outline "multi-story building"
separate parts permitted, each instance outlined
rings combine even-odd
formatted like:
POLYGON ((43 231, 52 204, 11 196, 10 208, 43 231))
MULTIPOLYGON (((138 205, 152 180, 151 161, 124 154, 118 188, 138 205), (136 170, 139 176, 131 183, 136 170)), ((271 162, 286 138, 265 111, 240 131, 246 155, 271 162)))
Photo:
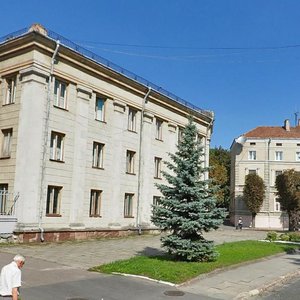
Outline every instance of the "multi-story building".
POLYGON ((151 222, 151 207, 161 195, 154 184, 164 182, 160 171, 164 168, 163 161, 168 159, 168 152, 174 152, 183 127, 187 124, 188 116, 192 114, 205 150, 205 163, 208 164, 209 146, 213 120, 213 113, 196 107, 150 82, 86 50, 57 34, 38 25, 34 25, 29 28, 6 36, 0 39, 0 190, 0 219, 2 231, 9 222, 15 223, 14 233, 22 240, 54 240, 100 236, 105 234, 118 235, 132 231, 150 230, 154 228, 151 222))
POLYGON ((300 172, 300 124, 292 128, 289 120, 286 120, 283 127, 276 126, 272 127, 264 126, 258 127, 242 135, 238 138, 234 140, 231 146, 231 204, 230 208, 231 222, 235 225, 239 217, 243 217, 243 221, 246 226, 251 226, 252 217, 243 200, 243 191, 245 180, 245 176, 250 173, 256 173, 263 179, 266 187, 266 195, 260 212, 256 215, 255 222, 255 227, 260 228, 268 228, 281 229, 288 228, 288 215, 280 209, 280 203, 276 201, 276 190, 275 185, 276 177, 285 170, 290 169, 294 169, 300 172))

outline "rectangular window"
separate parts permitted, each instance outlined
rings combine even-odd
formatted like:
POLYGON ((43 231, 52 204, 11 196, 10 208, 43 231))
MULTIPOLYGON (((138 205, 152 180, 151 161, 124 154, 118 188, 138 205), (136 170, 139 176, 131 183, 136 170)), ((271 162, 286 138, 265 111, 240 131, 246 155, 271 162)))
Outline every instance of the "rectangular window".
POLYGON ((60 161, 64 161, 63 160, 64 143, 65 135, 64 134, 52 131, 51 133, 50 150, 50 160, 60 161))
POLYGON ((126 173, 134 174, 135 156, 135 152, 133 151, 127 150, 126 157, 126 173))
POLYGON ((257 144, 254 142, 250 142, 250 146, 251 145, 253 146, 257 144))
POLYGON ((90 201, 90 209, 89 216, 92 217, 99 217, 101 216, 100 211, 101 213, 101 199, 102 191, 100 190, 91 190, 90 201))
POLYGON ((11 104, 15 102, 16 88, 16 76, 14 76, 12 77, 6 78, 6 93, 4 101, 4 105, 11 104))
POLYGON ((254 150, 250 151, 249 152, 248 159, 251 160, 256 160, 256 151, 252 151, 254 150))
POLYGON ((183 128, 179 127, 178 128, 178 143, 180 143, 183 139, 183 128))
POLYGON ((5 215, 7 213, 6 208, 7 210, 8 194, 8 184, 0 184, 0 215, 5 215))
POLYGON ((296 152, 296 161, 300 161, 300 152, 296 152))
POLYGON ((282 161, 283 159, 283 152, 281 151, 275 151, 275 160, 278 161, 282 161))
POLYGON ((279 201, 278 203, 277 198, 275 198, 274 201, 274 211, 279 212, 281 211, 281 207, 279 201))
POLYGON ((274 176, 275 174, 274 179, 274 187, 276 183, 276 181, 277 176, 281 175, 283 172, 282 170, 281 170, 275 170, 275 172, 274 176))
POLYGON ((46 212, 46 216, 60 216, 61 195, 62 187, 58 186, 57 186, 48 186, 47 199, 46 212))
POLYGON ((124 217, 133 217, 133 200, 134 194, 127 193, 125 194, 124 205, 124 217))
POLYGON ((105 109, 105 101, 104 99, 100 97, 96 97, 95 110, 95 119, 99 121, 103 121, 104 123, 105 119, 104 117, 105 109))
POLYGON ((154 177, 157 178, 159 178, 160 180, 161 176, 161 170, 162 158, 156 157, 154 158, 155 170, 154 177))
POLYGON ((66 109, 67 107, 67 84, 57 79, 55 79, 54 86, 54 105, 61 108, 66 109))
POLYGON ((153 206, 158 206, 161 198, 160 196, 153 196, 153 206))
POLYGON ((11 155, 11 151, 12 139, 13 129, 11 128, 7 129, 4 129, 0 132, 2 132, 1 143, 1 157, 4 158, 9 158, 11 155))
POLYGON ((282 143, 276 143, 276 146, 282 146, 282 143))
POLYGON ((155 136, 157 140, 162 140, 162 131, 163 121, 159 119, 156 118, 156 136, 155 136))
POLYGON ((253 169, 249 169, 248 172, 248 174, 257 174, 257 170, 253 169))
POLYGON ((99 142, 94 142, 93 145, 93 167, 98 168, 103 168, 103 160, 104 144, 98 143, 99 142))
POLYGON ((135 132, 137 131, 136 128, 137 110, 133 109, 134 108, 129 108, 128 117, 128 130, 131 131, 135 132))

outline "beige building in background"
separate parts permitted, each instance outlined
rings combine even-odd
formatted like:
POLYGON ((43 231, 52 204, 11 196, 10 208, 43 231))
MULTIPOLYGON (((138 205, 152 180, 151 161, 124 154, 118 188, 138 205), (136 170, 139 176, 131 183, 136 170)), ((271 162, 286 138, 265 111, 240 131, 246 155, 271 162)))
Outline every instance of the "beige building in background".
POLYGON ((3 233, 12 231, 24 241, 73 239, 108 235, 118 235, 138 231, 155 229, 151 222, 151 207, 159 198, 160 194, 154 184, 164 182, 160 171, 164 168, 163 161, 168 159, 168 152, 174 152, 182 129, 187 123, 188 115, 193 114, 205 152, 205 164, 208 165, 209 147, 213 121, 213 113, 196 107, 146 80, 80 47, 55 33, 36 24, 27 29, 8 35, 0 40, 0 226, 3 233))
POLYGON ((230 215, 232 224, 236 224, 239 217, 243 217, 243 222, 245 226, 252 226, 251 222, 252 218, 242 198, 245 179, 246 175, 253 172, 259 175, 264 181, 266 188, 266 197, 260 212, 255 217, 255 228, 266 228, 283 229, 288 228, 288 217, 286 213, 281 210, 279 202, 276 201, 276 193, 275 184, 276 176, 288 169, 294 169, 300 172, 300 124, 295 127, 291 127, 289 120, 286 120, 283 127, 275 126, 271 127, 265 126, 258 127, 242 135, 233 141, 231 148, 231 196, 230 215))

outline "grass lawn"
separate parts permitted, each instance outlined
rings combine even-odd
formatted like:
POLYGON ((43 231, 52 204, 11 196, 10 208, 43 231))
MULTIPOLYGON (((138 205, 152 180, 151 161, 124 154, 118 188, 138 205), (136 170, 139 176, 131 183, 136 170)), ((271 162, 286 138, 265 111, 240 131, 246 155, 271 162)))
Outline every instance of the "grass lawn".
POLYGON ((157 256, 153 257, 143 256, 137 256, 126 260, 122 260, 107 264, 94 267, 89 270, 104 273, 111 273, 115 272, 145 276, 155 279, 175 283, 182 283, 199 275, 210 272, 216 269, 269 256, 287 251, 296 246, 294 246, 264 242, 252 241, 241 241, 239 242, 226 243, 221 245, 217 245, 216 248, 220 255, 216 261, 212 262, 189 262, 175 261, 168 256, 157 256))

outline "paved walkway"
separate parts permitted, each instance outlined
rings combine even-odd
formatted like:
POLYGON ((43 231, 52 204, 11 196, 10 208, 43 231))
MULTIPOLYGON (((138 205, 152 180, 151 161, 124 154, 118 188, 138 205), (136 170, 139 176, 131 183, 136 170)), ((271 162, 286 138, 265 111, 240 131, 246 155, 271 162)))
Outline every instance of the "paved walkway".
MULTIPOLYGON (((277 256, 270 259, 264 259, 251 264, 247 264, 214 273, 194 279, 193 281, 178 287, 179 290, 218 299, 246 299, 251 295, 259 292, 274 284, 285 280, 291 276, 299 275, 300 254, 296 253, 277 256)), ((0 253, 13 254, 20 253, 28 257, 38 258, 45 261, 58 263, 67 267, 82 269, 86 269, 90 267, 112 261, 131 257, 139 253, 156 254, 161 251, 160 245, 159 236, 138 236, 129 238, 115 239, 108 239, 89 241, 45 244, 30 245, 0 246, 0 253)), ((231 227, 223 226, 219 230, 206 234, 206 238, 214 240, 216 244, 240 240, 254 240, 263 239, 267 236, 265 231, 257 231, 244 229, 240 231, 231 227)))

